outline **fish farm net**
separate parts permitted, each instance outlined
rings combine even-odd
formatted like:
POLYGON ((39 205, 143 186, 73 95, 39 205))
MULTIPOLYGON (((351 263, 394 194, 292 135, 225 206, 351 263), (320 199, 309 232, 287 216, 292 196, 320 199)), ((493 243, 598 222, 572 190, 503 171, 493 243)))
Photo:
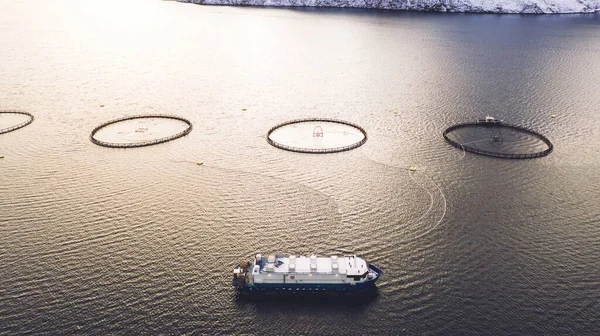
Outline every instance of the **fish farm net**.
POLYGON ((445 130, 443 133, 444 138, 453 146, 465 151, 487 156, 502 158, 519 159, 536 158, 545 156, 552 152, 553 148, 553 144, 546 137, 539 133, 525 127, 497 122, 479 122, 475 123, 466 123, 454 125, 445 130))
POLYGON ((361 146, 367 141, 367 134, 365 130, 358 125, 338 119, 318 118, 301 119, 291 120, 277 125, 271 128, 267 133, 267 142, 273 146, 282 149, 295 152, 306 153, 332 153, 351 150, 361 146))
POLYGON ((34 119, 34 117, 31 113, 22 111, 12 110, 0 110, 0 134, 4 134, 24 127, 32 123, 34 119))
POLYGON ((115 148, 130 148, 148 146, 162 143, 182 137, 190 133, 192 129, 192 123, 188 120, 184 118, 172 115, 156 114, 149 114, 145 115, 137 115, 120 118, 103 123, 92 130, 90 137, 91 142, 100 146, 115 148))

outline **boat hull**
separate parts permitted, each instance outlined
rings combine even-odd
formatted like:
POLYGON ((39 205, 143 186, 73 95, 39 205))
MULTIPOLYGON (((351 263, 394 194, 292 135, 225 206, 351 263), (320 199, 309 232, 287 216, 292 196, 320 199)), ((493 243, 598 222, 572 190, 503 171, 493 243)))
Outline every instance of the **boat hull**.
POLYGON ((370 282, 371 283, 366 283, 354 285, 346 284, 260 284, 250 285, 243 287, 243 290, 247 292, 355 292, 375 288, 374 283, 370 282))

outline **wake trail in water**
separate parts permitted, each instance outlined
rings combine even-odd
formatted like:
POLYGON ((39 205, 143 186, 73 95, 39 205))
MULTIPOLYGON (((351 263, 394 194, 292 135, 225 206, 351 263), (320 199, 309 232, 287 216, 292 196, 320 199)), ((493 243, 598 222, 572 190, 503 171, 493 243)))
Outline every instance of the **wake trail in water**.
MULTIPOLYGON (((205 166, 223 171, 239 173, 250 175, 265 177, 284 182, 293 185, 300 186, 313 192, 319 194, 332 201, 335 205, 335 209, 338 217, 339 217, 338 224, 338 228, 330 233, 326 240, 323 241, 328 241, 332 237, 340 231, 343 226, 343 215, 340 210, 340 206, 335 198, 327 194, 322 191, 315 188, 298 182, 275 176, 268 174, 253 172, 237 169, 220 167, 212 166, 213 165, 208 166, 204 164, 201 165, 205 166)), ((169 158, 170 161, 178 163, 182 163, 199 164, 199 162, 188 160, 178 160, 169 158)), ((314 254, 318 251, 324 251, 324 248, 318 248, 311 254, 314 254)), ((303 237, 299 235, 297 238, 297 241, 301 241, 303 237)))
MULTIPOLYGON (((428 234, 432 231, 436 229, 442 222, 445 217, 447 210, 447 200, 441 188, 434 182, 432 178, 424 174, 424 176, 428 178, 431 182, 437 189, 442 198, 443 202, 443 211, 441 216, 439 220, 435 224, 435 225, 428 230, 410 239, 405 240, 405 242, 415 240, 428 234)), ((433 197, 431 193, 423 187, 428 193, 431 197, 431 203, 430 210, 433 204, 433 197)), ((416 222, 418 223, 426 215, 424 215, 416 222)), ((409 175, 413 172, 409 171, 409 175)))
MULTIPOLYGON (((246 170, 210 166, 210 168, 214 168, 225 171, 240 173, 270 178, 292 184, 301 186, 322 195, 331 200, 336 206, 336 210, 339 220, 336 228, 329 233, 326 239, 322 240, 323 244, 317 247, 311 254, 315 254, 327 251, 336 251, 343 247, 342 244, 326 247, 327 242, 330 242, 333 237, 340 234, 344 227, 343 215, 340 209, 338 202, 331 196, 313 187, 307 186, 303 184, 276 176, 268 174, 245 171, 246 170)), ((371 162, 396 169, 404 169, 408 171, 408 175, 413 183, 428 194, 430 201, 427 209, 414 223, 419 224, 430 214, 434 207, 436 198, 433 192, 423 183, 419 183, 415 178, 416 172, 409 169, 383 163, 377 161, 367 156, 366 156, 371 162)), ((442 200, 441 216, 432 227, 421 233, 419 233, 415 236, 408 237, 399 241, 395 241, 395 243, 407 243, 421 238, 435 230, 444 220, 447 210, 447 200, 440 186, 429 176, 424 171, 423 174, 435 188, 442 200)), ((186 159, 180 160, 169 158, 170 161, 178 163, 201 164, 198 162, 186 159)), ((464 159, 466 153, 463 147, 463 155, 451 164, 455 164, 464 159)), ((449 166, 448 165, 438 165, 438 167, 449 166)), ((303 237, 298 237, 299 240, 303 237)))
MULTIPOLYGON (((440 226, 446 216, 447 210, 447 199, 441 187, 435 182, 433 178, 428 175, 424 169, 419 169, 423 174, 435 188, 442 202, 441 211, 442 212, 440 218, 436 220, 433 226, 425 231, 398 241, 394 241, 394 243, 407 243, 421 238, 427 235, 440 226)), ((408 171, 408 175, 414 184, 423 190, 429 195, 430 203, 427 209, 415 222, 417 225, 423 221, 425 217, 429 215, 433 209, 435 201, 434 192, 430 191, 425 184, 419 182, 414 178, 418 171, 415 171, 411 168, 406 168, 380 162, 372 158, 365 154, 365 157, 371 161, 377 164, 395 169, 403 169, 408 171)), ((432 166, 433 167, 440 168, 458 164, 460 162, 465 158, 466 152, 463 146, 461 144, 462 152, 461 157, 449 163, 445 164, 432 166)))

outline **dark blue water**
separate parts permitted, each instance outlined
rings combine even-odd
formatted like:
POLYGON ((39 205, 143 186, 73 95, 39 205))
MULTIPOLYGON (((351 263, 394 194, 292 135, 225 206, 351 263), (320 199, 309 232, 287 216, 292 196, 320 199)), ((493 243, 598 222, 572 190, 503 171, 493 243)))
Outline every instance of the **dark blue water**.
POLYGON ((197 6, 172 2, 64 0, 37 2, 25 0, 0 2, 0 109, 26 109, 37 117, 30 126, 0 136, 0 244, 0 334, 71 335, 144 334, 483 335, 596 335, 600 329, 600 178, 600 117, 598 106, 600 67, 600 15, 522 16, 408 13, 334 9, 304 10, 197 6), (230 285, 232 267, 256 253, 286 252, 301 255, 316 251, 322 254, 358 254, 384 270, 376 296, 361 299, 249 300, 238 298, 230 285), (454 123, 472 121, 487 114, 540 132, 552 141, 556 149, 547 157, 530 160, 503 160, 464 153, 445 143, 441 132, 454 123), (271 126, 287 120, 310 117, 338 118, 362 125, 370 137, 362 147, 345 153, 313 155, 286 152, 268 145, 264 136, 271 126), (96 125, 123 115, 170 112, 192 120, 195 129, 188 136, 160 145, 134 149, 109 149, 91 144, 88 134, 96 125))

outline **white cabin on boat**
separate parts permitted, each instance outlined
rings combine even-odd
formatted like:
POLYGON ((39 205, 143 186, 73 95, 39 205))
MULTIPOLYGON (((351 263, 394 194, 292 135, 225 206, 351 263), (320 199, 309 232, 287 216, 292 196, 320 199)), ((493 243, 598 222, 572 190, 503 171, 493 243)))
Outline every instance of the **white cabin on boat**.
POLYGON ((300 284, 304 283, 333 284, 346 284, 360 282, 366 280, 369 272, 368 266, 365 260, 356 256, 342 257, 335 256, 327 257, 317 257, 313 255, 309 257, 292 255, 287 257, 271 255, 264 259, 261 255, 257 255, 252 271, 253 284, 300 284))

